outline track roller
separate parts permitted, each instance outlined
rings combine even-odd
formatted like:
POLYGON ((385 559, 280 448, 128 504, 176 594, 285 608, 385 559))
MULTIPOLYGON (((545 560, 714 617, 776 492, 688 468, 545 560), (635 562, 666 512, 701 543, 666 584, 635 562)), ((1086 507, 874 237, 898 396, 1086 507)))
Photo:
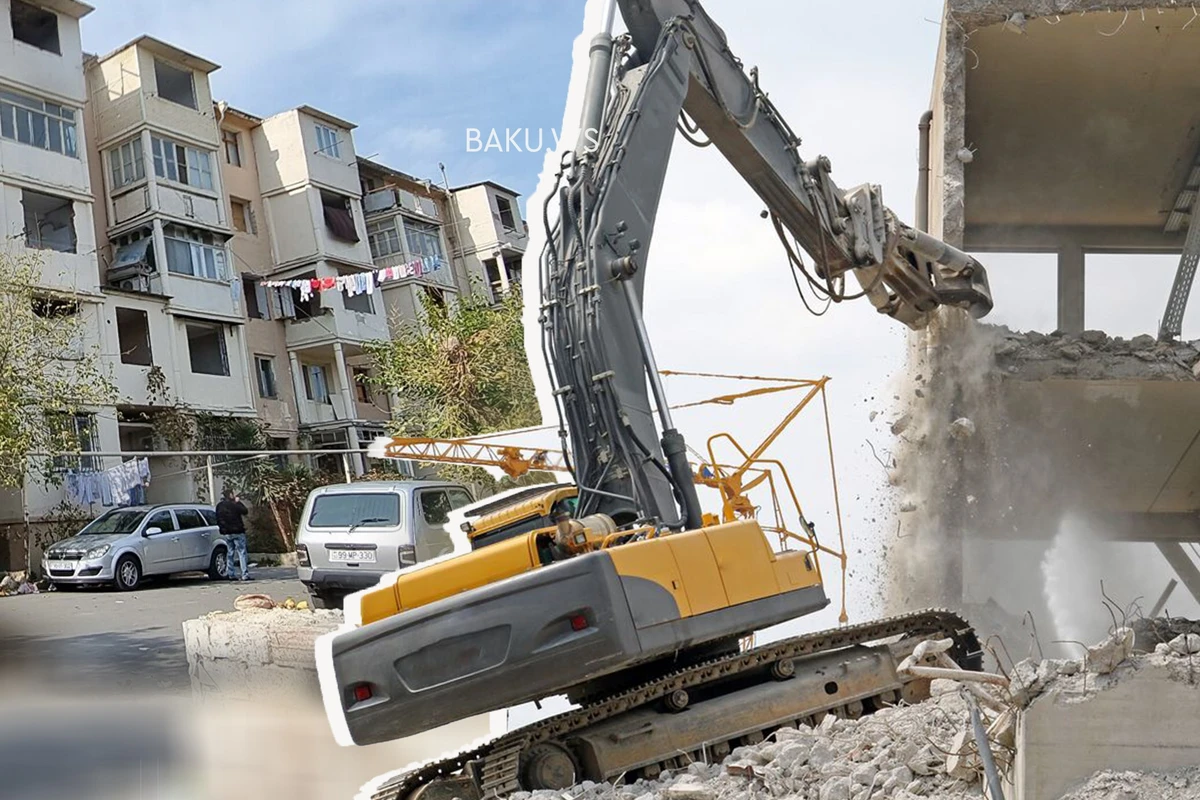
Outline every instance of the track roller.
POLYGON ((556 743, 543 743, 532 746, 521 757, 521 771, 522 783, 528 791, 545 790, 561 790, 569 788, 578 782, 580 770, 577 760, 570 751, 556 743))

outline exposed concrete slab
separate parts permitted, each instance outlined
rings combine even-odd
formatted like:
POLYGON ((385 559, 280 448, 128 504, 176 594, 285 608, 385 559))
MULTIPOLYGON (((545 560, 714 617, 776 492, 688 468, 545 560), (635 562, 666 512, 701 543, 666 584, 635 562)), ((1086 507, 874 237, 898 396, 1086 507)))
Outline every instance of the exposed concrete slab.
POLYGON ((1053 690, 1035 700, 1019 717, 1017 731, 1017 755, 1014 766, 1014 800, 1040 800, 1058 797, 1102 770, 1167 771, 1200 764, 1200 717, 1194 712, 1200 703, 1200 690, 1194 677, 1189 682, 1188 673, 1195 673, 1200 664, 1188 668, 1188 659, 1179 658, 1174 665, 1155 664, 1121 668, 1130 673, 1110 688, 1092 692, 1090 697, 1082 697, 1070 691, 1053 690))

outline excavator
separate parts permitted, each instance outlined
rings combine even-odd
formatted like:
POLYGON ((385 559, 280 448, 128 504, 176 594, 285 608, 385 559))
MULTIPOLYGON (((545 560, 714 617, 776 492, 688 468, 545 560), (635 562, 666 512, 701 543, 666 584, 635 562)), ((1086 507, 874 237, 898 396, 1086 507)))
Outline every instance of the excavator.
POLYGON ((822 610, 830 603, 813 547, 775 549, 755 518, 718 518, 702 511, 684 439, 673 420, 642 315, 644 281, 664 178, 676 136, 720 152, 755 191, 781 242, 794 280, 834 303, 865 296, 879 312, 917 330, 941 307, 983 317, 993 307, 986 271, 973 257, 897 219, 874 184, 843 190, 833 183, 829 159, 803 160, 796 135, 698 0, 609 0, 605 29, 592 40, 578 143, 563 157, 556 185, 541 210, 548 238, 540 257, 540 327, 571 483, 538 487, 474 509, 469 552, 415 565, 348 599, 353 626, 331 638, 321 687, 336 726, 360 746, 406 737, 479 714, 565 695, 573 709, 499 736, 466 752, 409 770, 377 787, 376 800, 484 799, 524 790, 562 789, 582 781, 629 780, 698 760, 716 760, 784 725, 812 724, 828 715, 853 716, 929 695, 928 681, 899 675, 896 667, 922 639, 950 638, 956 663, 980 670, 983 652, 971 625, 949 610, 920 611, 746 648, 748 634, 822 610), (613 36, 617 7, 628 32, 613 36), (848 272, 861 288, 846 292, 848 272))

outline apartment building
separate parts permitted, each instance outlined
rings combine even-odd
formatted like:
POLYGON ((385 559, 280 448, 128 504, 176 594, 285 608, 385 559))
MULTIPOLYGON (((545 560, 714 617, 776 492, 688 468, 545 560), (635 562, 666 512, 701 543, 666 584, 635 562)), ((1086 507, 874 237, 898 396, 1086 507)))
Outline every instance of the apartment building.
MULTIPOLYGON (((519 280, 526 235, 513 190, 488 182, 451 189, 356 156, 352 123, 306 105, 264 118, 213 100, 209 79, 219 65, 148 35, 139 37, 101 57, 83 53, 79 21, 93 9, 75 0, 0 0, 6 41, 0 44, 0 219, 8 252, 38 251, 43 263, 42 286, 75 293, 86 332, 82 346, 99 346, 120 395, 115 407, 81 409, 74 420, 83 451, 129 453, 160 450, 163 407, 181 403, 193 411, 262 419, 275 449, 357 449, 384 432, 393 402, 366 382, 372 368, 366 348, 422 314, 422 296, 446 304, 467 292, 484 291, 493 300, 519 280), (304 292, 278 286, 283 281, 343 278, 388 268, 400 269, 370 293, 304 292)), ((36 524, 66 497, 62 488, 41 489, 31 482, 22 492, 0 493, 0 530, 10 529, 11 553, 0 547, 0 565, 21 563, 24 519, 36 524)), ((192 500, 203 492, 207 476, 177 458, 152 457, 147 501, 192 500)), ((115 455, 81 461, 90 469, 106 469, 123 461, 115 455)), ((316 462, 316 466, 341 470, 340 456, 316 462)), ((357 474, 373 468, 366 458, 351 460, 357 474)))
MULTIPOLYGON (((79 23, 93 8, 72 0, 32 3, 19 0, 0 0, 0 145, 0 222, 6 254, 19 257, 35 252, 41 263, 40 288, 74 292, 79 300, 77 311, 84 323, 79 349, 96 347, 104 342, 104 298, 95 267, 94 209, 87 136, 83 124, 86 95, 79 23)), ((0 559, 21 564, 25 510, 36 519, 62 498, 32 482, 22 490, 0 492, 0 527, 7 536, 0 544, 0 559)), ((72 421, 84 450, 117 450, 117 431, 112 409, 82 408, 72 421)))
POLYGON ((486 181, 458 187, 452 190, 454 227, 460 233, 461 245, 455 256, 462 259, 466 273, 472 283, 483 282, 495 300, 512 285, 521 283, 522 261, 528 242, 528 228, 521 216, 517 201, 518 193, 494 182, 486 181))
POLYGON ((471 290, 469 276, 461 259, 453 256, 461 249, 453 219, 452 196, 447 189, 370 160, 360 158, 358 165, 364 209, 367 216, 368 243, 374 263, 378 268, 413 266, 405 270, 405 276, 384 286, 384 295, 389 323, 393 331, 407 320, 420 320, 423 307, 423 296, 440 305, 451 302, 461 293, 471 290))
MULTIPOLYGON (((107 352, 116 354, 112 367, 121 401, 116 413, 122 452, 154 450, 156 416, 164 405, 183 403, 195 411, 250 417, 257 413, 247 357, 246 318, 228 243, 234 233, 218 160, 221 138, 208 80, 218 65, 151 37, 142 36, 104 56, 85 59, 89 103, 85 118, 93 150, 90 169, 95 190, 98 269, 106 302, 107 352)), ((154 501, 196 497, 199 475, 187 471, 181 459, 152 459, 153 480, 147 498, 154 501)))

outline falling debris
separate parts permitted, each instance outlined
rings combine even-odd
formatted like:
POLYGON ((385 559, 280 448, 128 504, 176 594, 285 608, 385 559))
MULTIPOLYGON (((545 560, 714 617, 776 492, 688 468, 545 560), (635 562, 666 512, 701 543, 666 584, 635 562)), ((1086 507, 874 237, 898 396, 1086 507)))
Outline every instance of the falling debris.
POLYGON ((905 432, 910 426, 912 419, 911 415, 906 413, 892 423, 890 427, 891 433, 898 436, 905 432))
POLYGON ((975 433, 975 425, 969 418, 961 417, 952 422, 950 426, 950 433, 955 439, 962 440, 972 437, 975 433))

